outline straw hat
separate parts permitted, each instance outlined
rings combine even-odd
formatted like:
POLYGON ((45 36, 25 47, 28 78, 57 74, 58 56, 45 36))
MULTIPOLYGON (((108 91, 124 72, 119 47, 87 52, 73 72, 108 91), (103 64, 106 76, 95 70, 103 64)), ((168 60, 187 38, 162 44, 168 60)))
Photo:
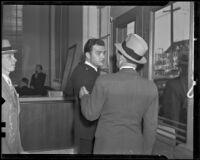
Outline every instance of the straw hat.
POLYGON ((127 58, 130 60, 140 64, 145 64, 147 61, 145 57, 144 56, 148 48, 147 44, 143 38, 136 34, 129 34, 126 39, 126 40, 121 43, 115 43, 115 47, 127 58))
POLYGON ((8 54, 15 53, 18 51, 13 49, 12 49, 11 45, 9 41, 10 40, 4 39, 2 41, 2 56, 4 54, 8 54))

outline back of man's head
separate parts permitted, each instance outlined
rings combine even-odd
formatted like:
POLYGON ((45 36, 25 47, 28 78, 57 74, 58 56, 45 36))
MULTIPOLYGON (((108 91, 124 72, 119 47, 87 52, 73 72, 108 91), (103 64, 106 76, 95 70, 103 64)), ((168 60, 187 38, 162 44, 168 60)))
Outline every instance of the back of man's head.
MULTIPOLYGON (((131 66, 135 66, 136 69, 139 64, 131 60, 126 57, 119 51, 118 52, 120 55, 121 57, 117 60, 121 61, 120 64, 119 68, 120 67, 125 65, 128 66, 126 65, 131 66)), ((118 63, 119 63, 119 62, 118 61, 118 63)))

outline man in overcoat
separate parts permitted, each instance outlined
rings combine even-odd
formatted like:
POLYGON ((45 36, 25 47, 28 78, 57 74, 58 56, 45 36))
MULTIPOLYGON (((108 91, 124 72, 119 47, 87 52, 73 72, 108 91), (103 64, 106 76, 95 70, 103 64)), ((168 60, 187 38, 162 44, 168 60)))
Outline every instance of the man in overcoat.
POLYGON ((129 34, 126 39, 126 40, 121 43, 116 43, 115 46, 118 50, 117 57, 117 61, 119 68, 119 72, 100 76, 96 80, 92 93, 88 95, 87 89, 83 86, 80 91, 81 105, 82 112, 86 119, 92 121, 99 118, 95 137, 94 154, 145 154, 149 155, 152 154, 152 150, 155 140, 158 117, 158 92, 156 86, 153 82, 142 77, 136 72, 137 64, 146 64, 145 52, 149 49, 144 39, 136 34, 129 34))
POLYGON ((69 96, 70 95, 75 95, 76 99, 75 112, 75 128, 74 132, 75 140, 75 144, 77 148, 79 154, 91 154, 92 152, 93 147, 94 143, 94 136, 97 124, 97 120, 95 121, 89 121, 82 115, 79 102, 79 93, 80 89, 82 86, 86 86, 87 90, 91 93, 92 90, 97 77, 98 77, 100 73, 98 69, 101 66, 103 66, 105 57, 105 46, 104 42, 100 39, 98 39, 92 38, 87 41, 84 47, 84 58, 75 68, 69 81, 65 90, 65 94, 69 96))
POLYGON ((2 154, 16 154, 23 153, 23 149, 21 143, 20 133, 19 128, 19 118, 20 108, 18 95, 13 85, 9 76, 10 72, 13 72, 15 69, 16 60, 14 56, 14 53, 16 53, 16 50, 13 50, 8 40, 3 39, 2 42, 2 93, 2 98, 6 101, 2 104, 1 108, 2 112, 2 122, 5 122, 5 127, 2 127, 2 132, 5 132, 5 137, 2 138, 2 144, 1 148, 2 150, 2 154))

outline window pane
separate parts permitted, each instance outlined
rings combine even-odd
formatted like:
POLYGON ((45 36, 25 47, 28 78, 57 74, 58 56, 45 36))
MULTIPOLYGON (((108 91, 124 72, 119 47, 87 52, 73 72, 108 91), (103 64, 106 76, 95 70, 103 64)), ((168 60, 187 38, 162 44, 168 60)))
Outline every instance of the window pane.
POLYGON ((187 105, 188 77, 188 65, 189 43, 190 19, 190 2, 177 2, 162 9, 155 12, 154 44, 153 53, 153 69, 154 73, 153 77, 158 89, 159 93, 159 125, 163 127, 164 126, 174 130, 173 132, 176 142, 181 143, 186 143, 187 115, 187 105))
POLYGON ((170 6, 168 6, 156 12, 155 13, 155 19, 154 38, 154 64, 155 62, 154 69, 154 78, 164 78, 169 68, 169 58, 168 60, 169 55, 170 54, 166 53, 165 52, 170 45, 170 37, 171 33, 170 24, 171 26, 170 17, 170 12, 166 12, 166 11, 170 10, 170 6))
POLYGON ((174 26, 173 25, 174 29, 174 42, 175 42, 183 40, 188 40, 189 38, 189 29, 190 17, 190 13, 189 6, 190 8, 189 2, 178 2, 173 5, 175 10, 177 8, 178 10, 174 12, 174 22, 173 20, 174 26))
POLYGON ((135 33, 135 21, 128 23, 127 26, 127 35, 131 33, 135 33))
MULTIPOLYGON (((17 49, 20 53, 22 49, 22 34, 23 30, 22 23, 22 11, 23 7, 21 4, 19 8, 18 6, 20 5, 3 5, 3 19, 2 30, 2 37, 9 40, 13 48, 17 49)), ((14 85, 16 83, 20 80, 21 70, 22 70, 21 67, 22 54, 16 54, 15 56, 17 60, 15 72, 11 73, 11 75, 10 75, 14 85)))

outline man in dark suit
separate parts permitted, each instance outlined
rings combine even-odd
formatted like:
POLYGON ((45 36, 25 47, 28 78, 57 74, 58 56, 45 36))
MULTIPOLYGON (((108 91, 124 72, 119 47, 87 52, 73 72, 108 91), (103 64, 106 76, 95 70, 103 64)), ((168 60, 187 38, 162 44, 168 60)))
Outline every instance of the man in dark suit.
MULTIPOLYGON (((85 86, 90 93, 92 92, 93 86, 96 80, 96 79, 99 75, 98 67, 103 66, 105 57, 105 45, 103 41, 99 39, 89 39, 86 43, 84 47, 84 50, 85 60, 79 63, 74 70, 65 90, 65 94, 69 96, 70 95, 74 95, 78 98, 80 87, 85 86)), ((82 114, 81 114, 79 101, 75 101, 79 104, 75 106, 75 143, 77 148, 78 146, 78 153, 83 154, 91 154, 92 152, 94 140, 94 134, 96 129, 97 121, 95 121, 91 122, 84 118, 82 114)))
POLYGON ((147 62, 144 55, 148 49, 146 42, 139 36, 135 34, 129 34, 124 42, 115 44, 118 51, 117 56, 117 61, 119 68, 119 72, 106 75, 99 76, 96 81, 93 90, 91 94, 88 93, 85 87, 82 87, 80 91, 81 105, 82 113, 87 119, 92 121, 99 118, 97 129, 95 135, 94 154, 152 154, 152 149, 154 144, 158 118, 158 92, 156 86, 153 82, 141 77, 136 71, 137 64, 143 64, 147 62), (143 119, 143 125, 141 124, 143 119))
POLYGON ((44 85, 46 77, 46 74, 42 72, 43 68, 42 65, 38 64, 39 65, 36 65, 35 73, 32 75, 30 84, 30 88, 34 89, 36 93, 36 94, 40 94, 40 95, 44 93, 44 85))
POLYGON ((25 153, 23 150, 21 143, 20 133, 19 128, 19 116, 20 110, 19 97, 13 85, 9 76, 10 72, 13 72, 15 69, 15 65, 17 60, 15 59, 14 55, 17 51, 12 49, 12 48, 9 41, 3 38, 2 43, 2 97, 5 101, 2 105, 1 107, 2 111, 2 122, 5 122, 5 127, 2 128, 2 131, 6 134, 5 138, 2 138, 2 145, 1 143, 2 154, 16 154, 25 153))

